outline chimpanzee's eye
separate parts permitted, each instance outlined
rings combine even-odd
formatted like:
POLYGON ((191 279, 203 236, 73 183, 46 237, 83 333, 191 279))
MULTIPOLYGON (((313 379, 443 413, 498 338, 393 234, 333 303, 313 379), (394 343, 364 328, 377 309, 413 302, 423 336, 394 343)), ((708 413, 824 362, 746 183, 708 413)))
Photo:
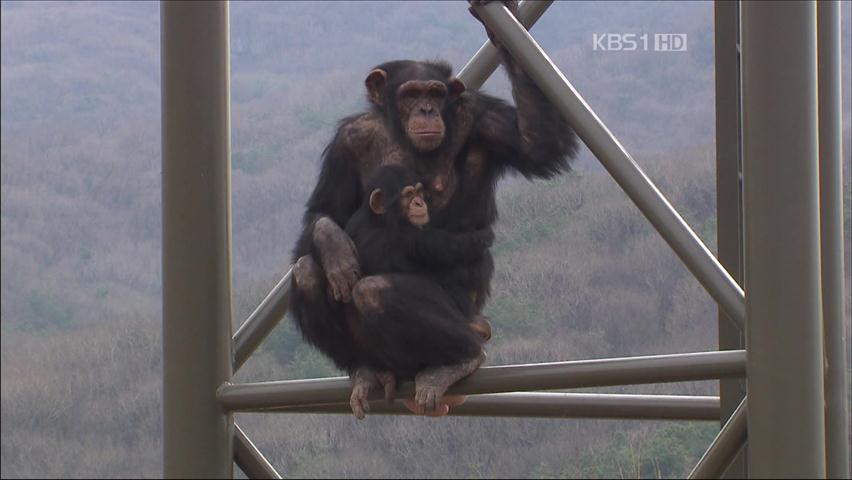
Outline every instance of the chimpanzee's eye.
POLYGON ((422 92, 415 88, 404 88, 399 91, 398 95, 400 99, 404 100, 408 100, 417 98, 422 92))
POLYGON ((428 98, 437 100, 441 100, 445 98, 446 94, 446 90, 444 89, 430 89, 427 93, 428 98))

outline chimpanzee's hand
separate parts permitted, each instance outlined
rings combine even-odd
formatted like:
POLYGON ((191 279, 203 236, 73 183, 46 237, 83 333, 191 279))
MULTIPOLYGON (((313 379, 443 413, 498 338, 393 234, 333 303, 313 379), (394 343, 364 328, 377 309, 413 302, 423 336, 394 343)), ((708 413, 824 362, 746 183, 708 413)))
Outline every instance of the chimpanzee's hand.
POLYGON ((326 276, 330 293, 336 301, 348 302, 351 300, 351 290, 360 277, 360 268, 357 256, 357 251, 351 239, 334 221, 327 217, 322 217, 315 223, 313 233, 314 244, 320 258, 320 262, 326 276))
MULTIPOLYGON (((498 43, 490 29, 486 26, 477 13, 474 7, 489 3, 493 0, 470 0, 470 4, 469 11, 473 17, 480 21, 485 27, 487 35, 492 44, 493 44, 500 49, 500 44, 498 43)), ((518 17, 518 0, 502 0, 502 2, 515 17, 518 17)))

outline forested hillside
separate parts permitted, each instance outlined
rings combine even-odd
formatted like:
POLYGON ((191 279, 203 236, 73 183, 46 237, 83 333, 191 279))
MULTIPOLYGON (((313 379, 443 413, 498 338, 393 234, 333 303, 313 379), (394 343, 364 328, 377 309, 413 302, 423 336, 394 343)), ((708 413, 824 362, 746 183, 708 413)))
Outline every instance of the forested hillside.
MULTIPOLYGON (((2 333, 2 477, 157 477, 161 475, 161 260, 159 8, 157 3, 1 2, 2 32, 0 38, 2 251, 0 326, 2 333)), ((395 58, 446 58, 459 69, 487 38, 481 26, 467 12, 466 2, 235 2, 231 4, 234 323, 240 322, 286 270, 304 204, 315 180, 320 154, 338 119, 365 107, 362 79, 376 63, 395 58)), ((500 183, 494 293, 487 310, 495 326, 488 365, 716 349, 716 306, 591 155, 584 151, 573 173, 544 183, 509 177, 500 183)), ((718 430, 716 424, 587 420, 443 419, 372 417, 358 424, 350 417, 240 415, 239 422, 287 476, 679 477, 718 430)), ((714 130, 712 3, 556 2, 532 32, 558 66, 708 245, 715 249, 714 130), (594 51, 593 33, 687 33, 689 50, 680 53, 594 51)), ((289 320, 284 320, 237 380, 285 379, 337 374, 324 359, 301 341, 289 320)), ((850 114, 849 4, 844 4, 844 149, 848 159, 850 114)), ((715 382, 604 390, 637 392, 714 393, 715 382)), ((508 98, 506 77, 499 71, 483 88, 508 98)), ((845 163, 847 245, 849 236, 849 163, 845 163)))

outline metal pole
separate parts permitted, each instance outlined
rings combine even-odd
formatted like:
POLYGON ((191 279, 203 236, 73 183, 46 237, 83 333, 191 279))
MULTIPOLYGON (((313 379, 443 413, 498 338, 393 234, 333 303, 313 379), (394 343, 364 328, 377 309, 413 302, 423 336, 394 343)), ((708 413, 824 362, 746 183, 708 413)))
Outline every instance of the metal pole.
POLYGON ((689 475, 688 479, 703 479, 720 478, 725 474, 730 477, 735 477, 729 469, 733 462, 738 456, 739 451, 744 447, 747 439, 747 405, 745 397, 734 412, 730 419, 722 428, 705 453, 689 475))
POLYGON ((233 472, 232 451, 233 419, 216 401, 216 388, 231 379, 231 257, 228 5, 223 2, 162 2, 161 7, 163 199, 163 355, 164 477, 231 478, 233 472))
MULTIPOLYGON (((739 39, 739 2, 716 0, 714 4, 716 140, 716 200, 718 257, 720 262, 738 284, 742 285, 742 251, 743 247, 741 169, 741 119, 739 39)), ((741 379, 722 379, 719 386, 721 405, 721 426, 725 425, 745 395, 745 381, 741 379)), ((733 324, 725 312, 721 308, 718 313, 718 341, 720 350, 745 348, 744 332, 733 324)), ((728 478, 743 478, 747 476, 744 455, 738 455, 737 459, 726 472, 728 478)))
POLYGON ((234 449, 234 461, 247 477, 254 479, 281 479, 282 477, 268 461, 239 426, 235 424, 234 449))
MULTIPOLYGON (((663 355, 491 367, 485 367, 450 388, 448 394, 473 394, 564 389, 588 387, 704 380, 741 376, 745 374, 745 351, 726 351, 663 355)), ((233 384, 224 383, 218 392, 223 408, 230 411, 253 411, 288 406, 348 402, 352 385, 346 376, 333 378, 233 384)), ((411 398, 414 392, 412 382, 403 382, 398 389, 398 398, 411 398)))
POLYGON ((825 437, 821 323, 817 99, 816 4, 812 1, 786 2, 743 2, 742 7, 742 44, 745 232, 745 289, 747 293, 749 475, 759 478, 776 477, 804 478, 825 477, 825 437))
MULTIPOLYGON (((659 420, 717 420, 719 416, 719 398, 709 396, 653 395, 529 392, 475 395, 470 397, 463 404, 453 408, 450 413, 455 416, 564 418, 650 419, 659 420)), ((341 403, 280 408, 266 412, 287 413, 352 414, 349 402, 341 403)), ((389 404, 382 400, 371 402, 371 414, 413 414, 400 401, 389 404)))
POLYGON ((496 1, 474 7, 480 17, 507 48, 513 57, 557 108, 616 181, 705 288, 740 327, 744 326, 745 306, 743 291, 635 162, 523 27, 518 22, 505 6, 496 1))
POLYGON ((850 478, 849 429, 849 382, 847 376, 846 356, 847 352, 844 313, 843 231, 842 182, 841 42, 840 5, 839 1, 822 1, 817 4, 818 41, 819 150, 821 253, 824 344, 826 358, 825 373, 825 416, 826 432, 827 474, 829 478, 850 478))
POLYGON ((292 272, 292 267, 273 288, 250 315, 233 336, 235 355, 233 368, 236 372, 245 362, 286 314, 289 307, 290 283, 292 272))
MULTIPOLYGON (((481 87, 501 63, 500 52, 488 39, 477 52, 459 72, 457 76, 465 85, 468 89, 477 90, 481 87)), ((520 21, 527 29, 531 28, 551 5, 554 0, 525 0, 518 5, 518 17, 520 21)))

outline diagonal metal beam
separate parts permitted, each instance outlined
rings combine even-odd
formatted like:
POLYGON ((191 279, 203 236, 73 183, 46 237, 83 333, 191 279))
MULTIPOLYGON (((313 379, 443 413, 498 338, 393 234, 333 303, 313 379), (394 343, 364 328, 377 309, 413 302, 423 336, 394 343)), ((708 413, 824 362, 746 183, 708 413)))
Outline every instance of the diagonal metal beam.
POLYGON ((233 370, 235 371, 239 369, 286 314, 289 308, 290 286, 292 274, 292 267, 279 281, 239 328, 233 336, 234 346, 234 355, 233 370))
MULTIPOLYGON (((467 89, 478 90, 493 73, 501 63, 500 52, 488 39, 456 76, 463 81, 467 89)), ((532 27, 553 2, 553 0, 525 0, 518 5, 518 20, 528 29, 532 27)))
POLYGON ((722 428, 705 453, 689 475, 688 479, 701 479, 720 478, 744 445, 747 439, 747 396, 741 402, 728 421, 722 428))
POLYGON ((741 329, 745 323, 745 302, 743 290, 724 268, 657 188, 564 76, 547 56, 527 31, 501 3, 494 2, 474 7, 479 16, 506 47, 515 60, 542 90, 565 118, 620 186, 705 288, 741 329))
MULTIPOLYGON (((479 395, 471 396, 461 405, 452 408, 451 415, 458 416, 561 418, 606 418, 670 420, 719 420, 719 397, 707 396, 615 394, 533 392, 517 392, 479 395)), ((270 411, 277 413, 300 413, 351 414, 351 408, 348 402, 280 408, 270 411)), ((414 415, 402 402, 396 401, 392 404, 380 400, 371 402, 370 414, 414 415)))
MULTIPOLYGON (((703 352, 533 364, 485 367, 480 369, 448 390, 448 395, 464 395, 518 391, 550 390, 605 386, 707 380, 731 377, 744 376, 746 356, 743 350, 703 352)), ((287 406, 348 402, 351 390, 351 381, 346 377, 234 384, 225 382, 219 389, 218 396, 223 408, 229 411, 256 411, 287 406)), ((398 398, 412 398, 414 393, 413 382, 405 382, 399 385, 398 398)))
POLYGON ((248 437, 236 423, 234 426, 234 438, 233 451, 234 461, 237 465, 249 478, 258 479, 282 479, 280 475, 248 437))

